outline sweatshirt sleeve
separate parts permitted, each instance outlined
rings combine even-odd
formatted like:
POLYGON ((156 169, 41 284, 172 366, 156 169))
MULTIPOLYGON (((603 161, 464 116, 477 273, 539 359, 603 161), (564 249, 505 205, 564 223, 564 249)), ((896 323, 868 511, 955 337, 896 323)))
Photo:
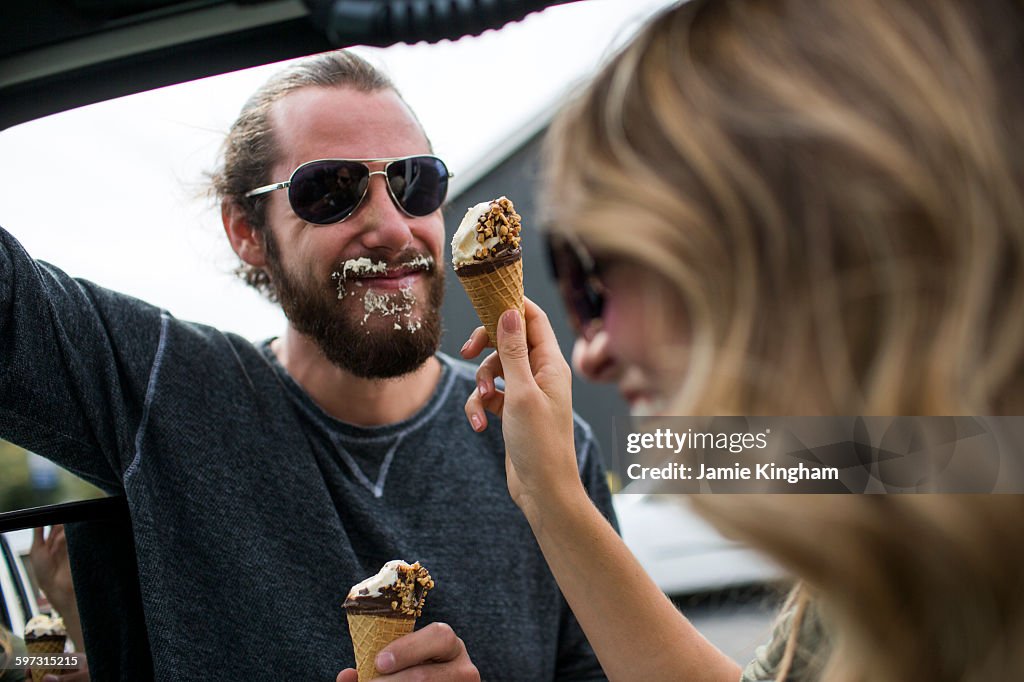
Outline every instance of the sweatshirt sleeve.
POLYGON ((0 437, 47 458, 112 494, 122 489, 122 473, 132 458, 134 435, 141 420, 149 374, 157 358, 157 352, 166 316, 158 309, 83 280, 74 279, 53 266, 33 260, 14 237, 0 227, 0 437))
MULTIPOLYGON (((566 680, 594 682, 607 680, 594 652, 567 603, 563 598, 562 630, 559 651, 557 680, 566 680)), ((598 444, 588 424, 577 418, 575 425, 576 450, 581 479, 592 501, 618 533, 618 525, 598 444)))

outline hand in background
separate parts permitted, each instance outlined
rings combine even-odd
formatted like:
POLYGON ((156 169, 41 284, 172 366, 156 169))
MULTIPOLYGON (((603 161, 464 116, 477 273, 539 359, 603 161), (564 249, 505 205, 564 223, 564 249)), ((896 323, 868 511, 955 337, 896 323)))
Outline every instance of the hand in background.
POLYGON ((69 636, 76 651, 83 652, 84 648, 81 626, 68 555, 66 538, 63 525, 53 525, 48 535, 44 535, 44 528, 40 527, 35 528, 29 558, 37 582, 51 604, 63 619, 69 636))

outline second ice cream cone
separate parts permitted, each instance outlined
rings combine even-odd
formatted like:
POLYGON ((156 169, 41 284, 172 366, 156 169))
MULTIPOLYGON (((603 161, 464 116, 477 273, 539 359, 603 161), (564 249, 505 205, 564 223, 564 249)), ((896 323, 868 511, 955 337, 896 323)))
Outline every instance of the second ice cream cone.
POLYGON ((378 676, 375 659, 380 650, 395 640, 413 631, 416 620, 422 611, 425 595, 435 584, 428 571, 417 562, 409 564, 401 560, 393 560, 386 563, 377 574, 351 587, 344 604, 355 657, 359 682, 373 679, 378 676))
MULTIPOLYGON (((31 618, 25 627, 24 640, 28 654, 37 656, 48 655, 58 655, 64 653, 66 642, 66 629, 62 619, 45 614, 40 614, 31 618)), ((40 682, 45 675, 50 674, 58 675, 66 671, 61 669, 44 667, 31 667, 31 679, 35 682, 40 682)))

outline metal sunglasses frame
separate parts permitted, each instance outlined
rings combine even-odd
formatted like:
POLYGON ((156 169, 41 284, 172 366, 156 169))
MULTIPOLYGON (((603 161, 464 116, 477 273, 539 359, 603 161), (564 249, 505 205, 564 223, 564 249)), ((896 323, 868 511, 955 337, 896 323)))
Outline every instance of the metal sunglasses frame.
POLYGON ((259 187, 247 192, 244 197, 248 198, 290 187, 296 174, 304 168, 310 165, 327 161, 341 161, 361 164, 369 171, 366 187, 349 213, 340 219, 329 223, 313 223, 327 225, 343 222, 356 213, 369 191, 370 180, 375 175, 383 175, 389 196, 393 203, 401 212, 410 217, 419 217, 407 211, 398 200, 388 180, 387 172, 391 165, 397 162, 418 158, 428 158, 438 160, 446 171, 446 176, 449 180, 455 176, 448 168, 444 160, 434 154, 417 154, 401 157, 360 159, 326 158, 311 160, 301 164, 293 170, 288 180, 259 187), (385 163, 383 170, 370 170, 369 163, 385 163))

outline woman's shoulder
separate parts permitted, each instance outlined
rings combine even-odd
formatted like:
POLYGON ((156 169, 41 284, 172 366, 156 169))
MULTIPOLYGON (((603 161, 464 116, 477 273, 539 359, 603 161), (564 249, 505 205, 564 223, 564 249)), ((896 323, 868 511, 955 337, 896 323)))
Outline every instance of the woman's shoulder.
POLYGON ((744 669, 739 682, 774 682, 782 668, 787 667, 786 682, 818 682, 828 659, 829 644, 815 605, 803 595, 789 600, 777 618, 769 641, 756 649, 754 658, 744 669))

